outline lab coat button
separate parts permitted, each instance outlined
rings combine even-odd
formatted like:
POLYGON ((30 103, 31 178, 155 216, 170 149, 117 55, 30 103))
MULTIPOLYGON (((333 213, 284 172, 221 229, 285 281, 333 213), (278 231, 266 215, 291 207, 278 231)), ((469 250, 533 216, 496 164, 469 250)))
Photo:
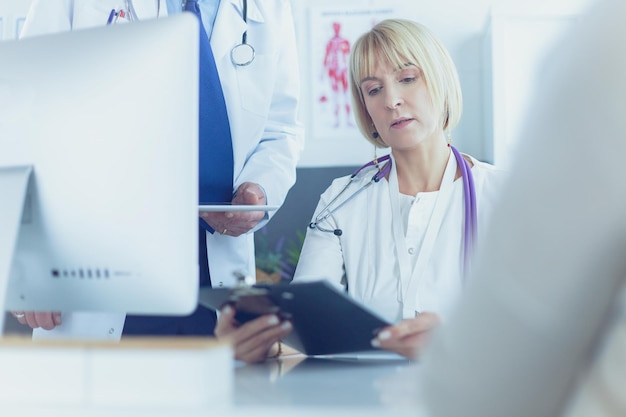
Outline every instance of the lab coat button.
POLYGON ((114 328, 110 328, 108 332, 110 335, 114 334, 115 330, 114 328))
POLYGON ((409 248, 408 251, 409 254, 412 255, 413 255, 415 251, 414 248, 409 248))

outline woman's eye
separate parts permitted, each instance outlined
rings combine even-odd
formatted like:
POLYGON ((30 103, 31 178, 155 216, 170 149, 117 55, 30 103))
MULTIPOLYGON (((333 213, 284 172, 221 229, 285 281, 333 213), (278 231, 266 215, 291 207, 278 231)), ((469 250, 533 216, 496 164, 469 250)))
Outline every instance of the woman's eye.
POLYGON ((416 77, 408 77, 401 79, 401 82, 404 83, 411 83, 415 81, 416 79, 416 77))
POLYGON ((367 90, 367 94, 370 96, 374 96, 375 95, 379 92, 381 88, 379 87, 374 87, 376 88, 371 88, 367 90))

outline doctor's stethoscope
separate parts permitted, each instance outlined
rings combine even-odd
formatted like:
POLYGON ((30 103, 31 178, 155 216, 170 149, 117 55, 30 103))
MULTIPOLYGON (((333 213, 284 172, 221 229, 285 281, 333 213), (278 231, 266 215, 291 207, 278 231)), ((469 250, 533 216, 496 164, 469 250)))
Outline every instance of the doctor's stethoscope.
MULTIPOLYGON (((246 66, 252 63, 255 57, 255 48, 247 42, 247 29, 242 35, 241 43, 237 44, 231 49, 230 54, 231 62, 236 66, 246 66)), ((124 0, 129 20, 131 21, 138 20, 136 12, 133 5, 133 0, 124 0)), ((113 10, 106 24, 114 23, 113 19, 117 20, 120 17, 119 12, 124 13, 124 10, 117 11, 113 10)), ((243 0, 242 18, 247 25, 247 0, 243 0)), ((157 18, 160 18, 161 0, 156 0, 157 18)), ((183 2, 183 8, 186 1, 185 0, 183 2)))
MULTIPOLYGON (((360 167, 352 173, 347 183, 341 190, 316 216, 312 222, 307 226, 311 229, 316 229, 320 231, 332 233, 336 236, 341 236, 344 232, 339 228, 332 229, 323 227, 319 224, 327 221, 330 216, 364 190, 373 184, 378 182, 390 172, 392 163, 390 155, 387 155, 373 160, 360 167), (369 181, 356 190, 338 205, 333 207, 335 203, 357 178, 362 171, 370 167, 375 167, 377 171, 369 181), (381 168, 379 163, 386 161, 388 162, 381 168)), ((460 168, 463 185, 464 209, 464 229, 463 242, 464 264, 467 265, 468 258, 475 241, 477 224, 476 201, 474 178, 469 164, 453 145, 449 145, 460 168)))

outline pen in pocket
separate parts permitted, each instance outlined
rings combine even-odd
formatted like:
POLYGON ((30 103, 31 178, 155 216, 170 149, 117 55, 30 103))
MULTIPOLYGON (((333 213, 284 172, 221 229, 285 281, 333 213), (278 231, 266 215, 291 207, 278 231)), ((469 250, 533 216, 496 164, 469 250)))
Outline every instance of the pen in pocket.
POLYGON ((113 21, 114 18, 116 14, 116 10, 114 9, 112 9, 107 20, 106 25, 110 25, 113 21))

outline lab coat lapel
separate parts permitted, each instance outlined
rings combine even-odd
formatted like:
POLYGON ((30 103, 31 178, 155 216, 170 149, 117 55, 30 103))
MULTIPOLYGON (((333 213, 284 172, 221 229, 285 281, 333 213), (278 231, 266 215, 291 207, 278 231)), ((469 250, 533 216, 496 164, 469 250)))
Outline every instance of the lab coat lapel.
MULTIPOLYGON (((241 42, 242 36, 247 28, 247 24, 243 21, 242 6, 242 0, 222 0, 220 4, 211 37, 211 44, 215 58, 219 69, 220 63, 226 59, 230 60, 229 54, 232 48, 241 42)), ((252 14, 260 15, 260 11, 255 0, 248 0, 248 19, 252 20, 252 14)))
POLYGON ((399 193, 399 189, 395 159, 389 177, 389 185, 388 189, 390 202, 391 202, 392 218, 393 238, 395 245, 396 256, 398 261, 399 272, 398 293, 398 301, 404 305, 405 301, 405 290, 411 277, 411 273, 410 262, 406 247, 405 236, 400 208, 399 193))
POLYGON ((159 0, 135 0, 131 3, 133 7, 138 19, 141 21, 156 18, 157 16, 157 9, 159 13, 159 17, 167 16, 167 6, 166 1, 160 0, 160 10, 158 10, 158 5, 159 0))

